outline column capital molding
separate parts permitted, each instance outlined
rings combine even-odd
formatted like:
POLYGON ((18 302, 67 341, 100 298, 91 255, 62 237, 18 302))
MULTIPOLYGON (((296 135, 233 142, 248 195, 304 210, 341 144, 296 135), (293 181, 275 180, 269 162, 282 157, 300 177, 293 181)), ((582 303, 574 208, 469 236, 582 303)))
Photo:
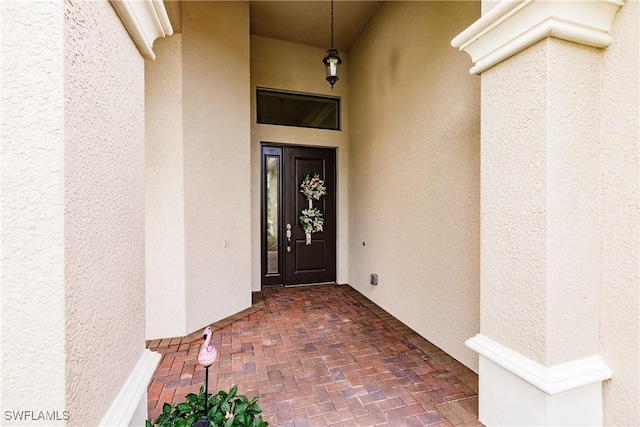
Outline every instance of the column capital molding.
POLYGON ((542 365, 481 334, 477 334, 476 336, 467 340, 465 345, 489 360, 549 395, 554 395, 598 382, 604 381, 612 378, 612 372, 600 356, 596 355, 549 367, 542 365))
POLYGON ((469 71, 473 74, 479 74, 543 39, 553 37, 597 48, 607 47, 611 43, 610 30, 611 23, 617 11, 623 4, 625 0, 597 0, 575 1, 543 0, 502 0, 501 2, 453 39, 451 45, 469 54, 475 64, 469 71))
POLYGON ((162 0, 109 0, 116 11, 132 39, 145 59, 155 59, 155 55, 152 48, 155 40, 159 37, 163 37, 174 34, 166 9, 162 0))

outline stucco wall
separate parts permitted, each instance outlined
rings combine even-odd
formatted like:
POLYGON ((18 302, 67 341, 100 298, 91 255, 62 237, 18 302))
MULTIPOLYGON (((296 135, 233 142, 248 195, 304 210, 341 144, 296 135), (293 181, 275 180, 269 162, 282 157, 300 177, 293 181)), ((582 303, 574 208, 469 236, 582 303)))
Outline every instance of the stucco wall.
POLYGON ((185 2, 181 8, 182 33, 155 42, 156 61, 146 63, 147 147, 146 239, 147 245, 147 339, 184 335, 243 310, 251 304, 250 146, 249 39, 249 11, 247 2, 185 2))
POLYGON ((580 359, 598 353, 598 210, 599 92, 600 51, 549 37, 482 74, 483 123, 482 128, 482 333, 540 364, 548 366, 580 359))
POLYGON ((250 71, 249 6, 247 2, 184 2, 182 7, 184 166, 185 244, 186 300, 187 330, 192 331, 245 309, 251 305, 251 272, 250 123, 250 71))
POLYGON ((1 64, 2 136, 0 143, 0 179, 1 311, 1 370, 0 407, 3 425, 42 425, 42 422, 15 422, 6 418, 5 411, 59 411, 60 416, 65 409, 64 328, 65 303, 64 273, 62 168, 64 103, 63 94, 63 20, 64 6, 62 2, 2 1, 0 17, 2 60, 1 64))
MULTIPOLYGON (((72 416, 68 425, 97 425, 122 387, 144 350, 144 69, 142 58, 109 2, 69 1, 65 3, 64 66, 64 165, 60 165, 64 174, 64 245, 66 293, 65 309, 66 331, 65 335, 67 408, 72 416)), ((36 337, 46 336, 47 331, 35 332, 36 337)), ((42 370, 38 363, 32 369, 42 370)))
POLYGON ((333 91, 325 79, 324 67, 321 61, 324 56, 325 49, 255 36, 251 36, 251 139, 252 249, 252 290, 260 290, 261 282, 261 257, 260 222, 261 208, 260 143, 264 142, 299 145, 320 146, 337 148, 337 283, 348 283, 348 159, 349 111, 348 107, 349 67, 349 58, 346 52, 339 52, 343 62, 340 72, 340 78, 333 91), (341 97, 341 131, 284 126, 256 124, 256 87, 322 95, 341 97))
POLYGON ((483 121, 482 170, 483 195, 482 200, 482 313, 482 332, 491 338, 540 363, 544 363, 546 343, 545 269, 546 257, 546 152, 543 144, 546 140, 547 65, 539 51, 545 48, 545 43, 540 43, 514 57, 483 73, 482 90, 483 111, 497 111, 483 121), (517 72, 523 65, 530 71, 524 78, 517 72), (541 143, 529 145, 521 140, 530 139, 541 143))
POLYGON ((379 305, 448 353, 472 369, 477 370, 477 356, 464 346, 464 341, 479 332, 479 273, 480 169, 479 78, 468 73, 468 58, 450 47, 450 40, 479 17, 480 5, 476 2, 385 2, 350 52, 350 142, 349 283, 379 305), (379 285, 375 287, 369 284, 369 273, 379 273, 379 285))
POLYGON ((182 34, 175 34, 170 37, 158 39, 154 44, 155 61, 145 61, 145 121, 146 127, 145 204, 146 338, 151 339, 182 336, 191 331, 186 331, 185 278, 184 178, 182 79, 182 34))
POLYGON ((640 40, 640 10, 638 1, 626 1, 614 19, 611 32, 614 41, 603 53, 601 110, 601 149, 600 154, 601 192, 601 209, 600 328, 601 354, 613 373, 613 379, 604 384, 604 425, 640 425, 640 332, 640 286, 638 274, 640 247, 639 183, 640 179, 640 40))

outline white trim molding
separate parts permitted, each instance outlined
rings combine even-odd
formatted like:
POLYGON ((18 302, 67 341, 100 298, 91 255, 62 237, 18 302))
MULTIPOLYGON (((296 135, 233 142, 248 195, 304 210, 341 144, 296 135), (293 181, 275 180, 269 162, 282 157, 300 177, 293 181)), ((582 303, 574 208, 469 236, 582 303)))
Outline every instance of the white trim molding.
POLYGON ((142 55, 146 59, 155 59, 155 55, 152 48, 155 40, 159 37, 163 37, 174 34, 166 9, 162 0, 111 0, 111 3, 142 55))
POLYGON ((147 388, 150 381, 157 366, 161 359, 161 355, 146 348, 142 355, 114 401, 100 423, 100 426, 119 426, 142 425, 147 413, 146 409, 147 401, 147 388), (145 417, 141 420, 133 419, 142 412, 145 417))
POLYGON ((469 54, 475 66, 470 69, 470 73, 479 74, 506 59, 548 37, 553 37, 597 48, 607 47, 612 41, 609 33, 612 20, 625 0, 591 0, 579 1, 545 0, 502 0, 501 2, 452 40, 451 45, 469 54))
POLYGON ((543 366, 481 334, 477 334, 476 336, 466 341, 465 345, 494 363, 551 396, 588 385, 604 381, 612 378, 612 372, 599 355, 589 357, 549 367, 543 366))

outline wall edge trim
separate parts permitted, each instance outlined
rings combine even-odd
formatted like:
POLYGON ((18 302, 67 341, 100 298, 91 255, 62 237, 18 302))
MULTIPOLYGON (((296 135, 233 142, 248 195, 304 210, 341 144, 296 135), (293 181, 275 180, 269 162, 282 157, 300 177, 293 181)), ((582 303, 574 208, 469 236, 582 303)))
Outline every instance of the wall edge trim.
POLYGON ((463 31, 451 41, 451 45, 469 54, 475 64, 469 71, 473 74, 479 74, 506 59, 548 37, 553 37, 597 48, 605 48, 612 42, 609 33, 614 16, 626 0, 596 0, 585 2, 564 2, 553 0, 502 0, 499 4, 463 31))
POLYGON ((549 395, 553 395, 612 378, 612 372, 606 364, 600 355, 596 355, 548 367, 542 365, 481 334, 477 334, 476 336, 467 340, 464 344, 482 356, 541 390, 549 395))
POLYGON ((129 426, 136 411, 142 399, 146 399, 146 394, 147 388, 155 370, 161 359, 161 354, 147 349, 145 349, 120 391, 101 421, 99 426, 129 426))
POLYGON ((172 35, 173 31, 166 9, 162 0, 110 0, 110 1, 138 49, 145 59, 155 59, 155 55, 153 51, 153 43, 157 38, 172 35))

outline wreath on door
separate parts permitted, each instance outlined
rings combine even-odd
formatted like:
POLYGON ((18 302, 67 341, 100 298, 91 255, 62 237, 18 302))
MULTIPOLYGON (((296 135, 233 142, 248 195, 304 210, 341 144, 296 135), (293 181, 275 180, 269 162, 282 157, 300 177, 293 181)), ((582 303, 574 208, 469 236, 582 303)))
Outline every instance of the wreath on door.
POLYGON ((312 233, 323 231, 324 218, 322 212, 317 208, 313 208, 313 200, 318 200, 326 194, 326 188, 324 182, 320 177, 319 174, 308 174, 303 180, 300 186, 301 188, 300 192, 307 198, 309 205, 308 209, 302 210, 299 218, 299 222, 305 233, 307 245, 311 244, 311 239, 312 233))

